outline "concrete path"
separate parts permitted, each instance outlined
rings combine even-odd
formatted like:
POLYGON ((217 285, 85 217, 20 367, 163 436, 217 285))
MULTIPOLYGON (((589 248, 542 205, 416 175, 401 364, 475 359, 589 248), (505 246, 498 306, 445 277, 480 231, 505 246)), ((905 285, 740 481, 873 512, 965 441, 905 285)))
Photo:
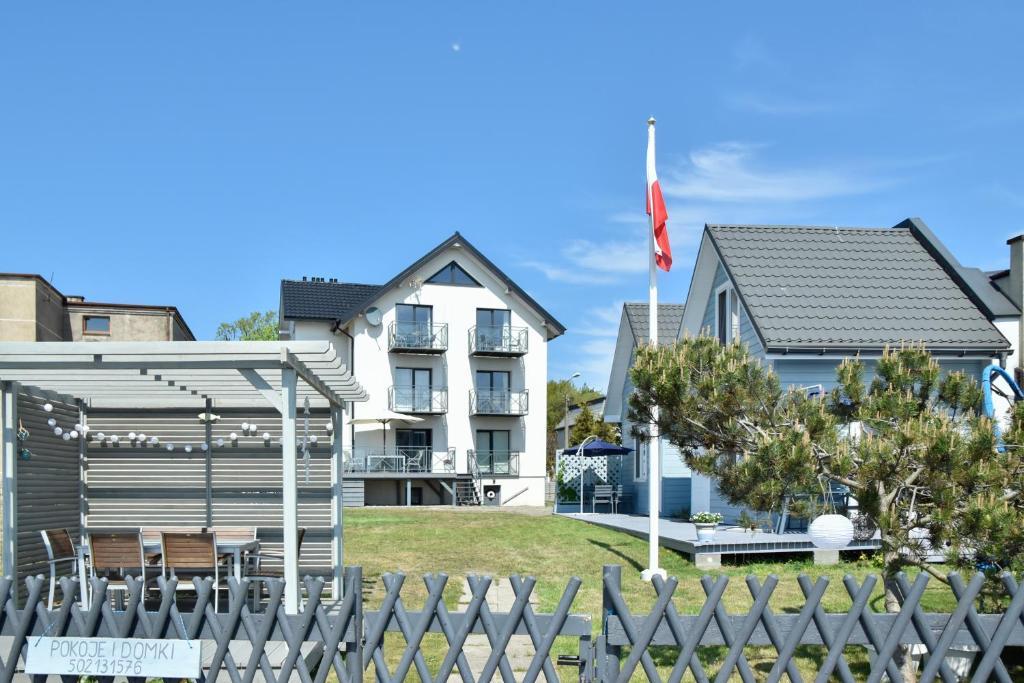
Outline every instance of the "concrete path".
MULTIPOLYGON (((487 595, 487 603, 492 613, 506 613, 510 611, 515 600, 515 594, 508 578, 498 578, 492 574, 493 579, 487 595)), ((534 652, 532 644, 528 635, 513 635, 506 650, 511 667, 517 675, 525 672, 533 658, 534 652)), ((478 676, 491 654, 491 647, 485 634, 470 634, 465 644, 464 650, 474 677, 478 676)), ((459 601, 458 611, 466 611, 473 597, 468 582, 464 580, 462 594, 459 601)), ((536 612, 537 600, 535 591, 530 597, 530 603, 536 612)), ((449 682, 461 682, 461 677, 456 673, 449 677, 449 682)))

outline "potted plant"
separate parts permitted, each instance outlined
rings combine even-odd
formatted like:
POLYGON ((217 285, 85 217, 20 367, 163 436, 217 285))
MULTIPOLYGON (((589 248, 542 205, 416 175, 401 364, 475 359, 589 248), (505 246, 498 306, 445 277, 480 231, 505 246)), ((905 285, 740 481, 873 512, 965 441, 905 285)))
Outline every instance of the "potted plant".
POLYGON ((723 521, 723 516, 719 513, 709 512, 705 511, 696 513, 691 516, 690 521, 695 525, 697 534, 698 541, 711 541, 714 537, 717 525, 723 521))

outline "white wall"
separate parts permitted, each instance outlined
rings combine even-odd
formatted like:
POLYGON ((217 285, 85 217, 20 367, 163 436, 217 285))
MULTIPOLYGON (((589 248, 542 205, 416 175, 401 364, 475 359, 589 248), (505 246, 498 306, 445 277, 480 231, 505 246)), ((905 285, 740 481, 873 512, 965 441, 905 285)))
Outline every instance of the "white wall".
MULTIPOLYGON (((433 385, 448 387, 448 411, 445 415, 427 416, 414 426, 432 429, 434 452, 455 448, 458 472, 467 472, 467 450, 474 449, 476 429, 509 429, 512 449, 520 451, 519 479, 483 479, 483 485, 500 484, 502 501, 526 487, 527 491, 510 502, 515 505, 544 505, 547 364, 546 332, 539 317, 467 252, 454 246, 423 265, 410 279, 426 280, 453 259, 484 287, 470 287, 424 284, 415 288, 405 281, 372 303, 383 313, 383 323, 377 327, 369 326, 361 314, 345 328, 354 340, 354 373, 369 395, 368 402, 356 405, 350 417, 371 416, 388 408, 388 389, 394 382, 395 367, 431 368, 433 385), (388 327, 395 319, 395 305, 401 303, 433 306, 433 323, 448 323, 448 351, 435 356, 388 353, 388 327), (477 308, 499 308, 512 310, 512 326, 529 328, 528 351, 522 358, 476 358, 469 355, 469 329, 476 324, 477 308), (509 370, 512 391, 529 390, 529 414, 524 417, 470 417, 469 395, 477 370, 509 370)), ((294 340, 332 339, 344 359, 349 355, 349 340, 343 333, 331 334, 329 322, 296 321, 294 340)), ((380 427, 356 426, 354 448, 380 448, 383 444, 380 427)), ((390 426, 386 437, 389 447, 396 443, 390 426)), ((352 446, 346 426, 342 445, 352 446)))

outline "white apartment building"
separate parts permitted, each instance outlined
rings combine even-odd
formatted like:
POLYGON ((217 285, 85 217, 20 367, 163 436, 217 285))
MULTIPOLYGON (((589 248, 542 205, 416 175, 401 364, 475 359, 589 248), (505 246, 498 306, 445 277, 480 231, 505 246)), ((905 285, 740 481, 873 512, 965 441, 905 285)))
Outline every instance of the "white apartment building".
POLYGON ((369 395, 369 401, 347 409, 342 435, 345 456, 346 500, 355 505, 435 505, 439 504, 544 505, 546 434, 547 342, 563 334, 566 328, 457 232, 383 285, 356 284, 321 278, 281 281, 281 338, 299 340, 327 339, 333 342, 369 395))

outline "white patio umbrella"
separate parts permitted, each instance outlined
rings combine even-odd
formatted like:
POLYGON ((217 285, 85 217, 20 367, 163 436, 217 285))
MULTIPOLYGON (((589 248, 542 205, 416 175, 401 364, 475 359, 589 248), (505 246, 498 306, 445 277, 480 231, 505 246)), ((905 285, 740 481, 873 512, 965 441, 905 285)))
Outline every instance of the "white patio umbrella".
POLYGON ((357 425, 375 424, 380 423, 382 430, 384 451, 386 451, 386 428, 389 423, 394 422, 409 424, 413 424, 424 421, 422 418, 404 414, 385 409, 376 413, 371 416, 357 418, 350 420, 350 424, 357 425))

